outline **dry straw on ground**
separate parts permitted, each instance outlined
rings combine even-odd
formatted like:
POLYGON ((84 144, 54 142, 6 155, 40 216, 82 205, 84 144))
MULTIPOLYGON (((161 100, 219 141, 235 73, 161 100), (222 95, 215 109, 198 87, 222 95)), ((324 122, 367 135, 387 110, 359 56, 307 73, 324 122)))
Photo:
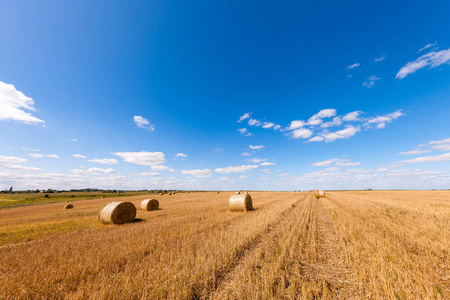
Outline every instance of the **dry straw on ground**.
POLYGON ((66 206, 65 204, 65 209, 72 209, 73 208, 73 204, 67 204, 66 206))
POLYGON ((141 202, 141 210, 149 211, 154 210, 158 210, 159 206, 159 204, 158 200, 154 199, 146 199, 141 202))
POLYGON ((128 223, 133 221, 136 215, 136 208, 133 203, 129 202, 111 202, 104 207, 101 212, 99 217, 101 222, 107 224, 121 224, 128 223))
POLYGON ((253 209, 252 200, 251 196, 248 194, 242 194, 237 195, 232 195, 229 200, 230 210, 233 211, 248 211, 253 209))

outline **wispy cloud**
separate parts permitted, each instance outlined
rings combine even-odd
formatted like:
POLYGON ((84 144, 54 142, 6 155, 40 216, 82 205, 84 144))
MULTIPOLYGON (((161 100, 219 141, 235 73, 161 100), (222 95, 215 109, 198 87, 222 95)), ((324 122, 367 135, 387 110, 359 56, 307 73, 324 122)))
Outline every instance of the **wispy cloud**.
POLYGON ((271 166, 277 164, 273 162, 264 162, 259 164, 261 165, 259 166, 271 166))
POLYGON ((238 173, 242 172, 246 172, 252 170, 259 167, 257 166, 259 165, 242 165, 240 166, 231 166, 223 168, 216 168, 214 171, 218 173, 227 174, 234 172, 238 173))
POLYGON ((47 155, 36 153, 31 153, 27 155, 31 156, 29 157, 38 158, 42 158, 46 157, 51 158, 59 158, 59 155, 53 154, 45 154, 47 155))
POLYGON ((374 127, 374 125, 377 129, 381 129, 385 128, 386 124, 386 123, 390 123, 394 120, 395 120, 401 116, 405 116, 402 110, 398 110, 394 112, 389 114, 384 115, 371 118, 368 119, 364 124, 365 127, 374 127))
POLYGON ((419 154, 428 153, 432 151, 430 150, 410 150, 412 151, 407 151, 401 152, 398 154, 405 155, 415 155, 419 154))
POLYGON ((176 154, 174 159, 179 159, 184 160, 188 159, 188 156, 186 154, 180 153, 178 153, 176 154))
POLYGON ((36 111, 34 107, 34 102, 32 98, 26 96, 15 88, 14 85, 5 83, 0 80, 0 120, 6 120, 15 121, 27 124, 40 124, 44 123, 44 121, 34 116, 30 113, 23 110, 36 111))
POLYGON ((450 61, 450 48, 446 50, 436 51, 432 51, 426 54, 421 56, 415 60, 408 63, 400 69, 396 76, 397 79, 402 79, 418 70, 423 68, 429 66, 429 69, 435 68, 444 64, 450 61))
POLYGON ((374 83, 382 78, 375 76, 377 75, 373 75, 369 77, 368 80, 365 81, 362 85, 366 87, 367 88, 371 88, 376 84, 374 83))
POLYGON ((207 178, 212 176, 212 170, 208 169, 199 169, 195 170, 180 170, 180 172, 184 175, 190 175, 196 178, 207 178))
POLYGON ((428 156, 418 157, 413 159, 400 161, 397 163, 428 163, 435 162, 450 161, 450 153, 444 153, 444 154, 432 156, 428 156))
POLYGON ((239 120, 236 122, 240 123, 245 120, 250 118, 251 114, 252 113, 244 113, 244 115, 240 116, 239 120))
POLYGON ((159 165, 165 163, 165 157, 164 153, 160 152, 152 152, 143 151, 139 152, 119 152, 113 153, 113 154, 122 158, 126 162, 140 165, 151 166, 159 165))
POLYGON ((72 157, 79 158, 86 158, 86 156, 79 154, 73 154, 72 157))
POLYGON ((1 156, 0 154, 0 169, 7 170, 13 170, 31 172, 41 171, 41 169, 37 168, 20 165, 22 163, 24 163, 28 161, 24 158, 20 158, 12 156, 1 156))
POLYGON ((97 158, 93 159, 90 159, 87 161, 91 162, 103 164, 112 165, 116 164, 119 162, 115 159, 110 159, 104 158, 102 159, 97 158))
POLYGON ((417 52, 418 53, 422 52, 422 51, 432 47, 437 46, 437 41, 433 43, 430 43, 419 49, 417 52))
POLYGON ((259 163, 262 162, 267 161, 267 159, 255 158, 251 159, 247 159, 247 161, 255 163, 259 163))
POLYGON ((362 112, 360 111, 355 111, 348 113, 341 118, 345 121, 349 122, 354 121, 359 121, 360 119, 359 117, 362 112))
POLYGON ((375 62, 380 62, 386 59, 386 56, 383 55, 379 57, 374 59, 375 62))
POLYGON ((170 167, 161 165, 154 165, 149 168, 153 171, 163 171, 170 170, 170 167))
POLYGON ((327 167, 334 164, 335 165, 340 167, 344 167, 360 165, 362 163, 358 162, 351 162, 351 160, 350 159, 338 158, 334 158, 336 159, 331 159, 323 161, 321 161, 311 164, 311 166, 320 167, 327 167))
POLYGON ((247 128, 241 128, 236 131, 238 131, 245 136, 249 137, 250 135, 251 137, 251 134, 248 130, 247 128))
POLYGON ((254 126, 258 127, 262 125, 262 122, 256 119, 251 118, 250 120, 249 118, 248 125, 253 126, 254 126))
POLYGON ((308 119, 308 125, 318 125, 322 123, 324 118, 328 118, 333 117, 336 115, 336 109, 328 108, 329 109, 324 109, 320 111, 319 112, 308 119))
POLYGON ((322 134, 323 139, 324 137, 325 142, 330 142, 334 141, 338 139, 346 139, 353 136, 358 132, 359 132, 361 128, 350 125, 349 124, 346 128, 335 132, 330 132, 322 134))
POLYGON ((144 128, 153 131, 155 130, 155 126, 151 124, 150 124, 149 120, 141 116, 134 116, 133 119, 135 123, 139 128, 144 128))
POLYGON ((356 68, 360 66, 360 63, 354 63, 354 64, 347 66, 346 69, 351 69, 356 68))
POLYGON ((249 148, 253 150, 261 150, 266 147, 263 145, 249 145, 249 148))
POLYGON ((74 174, 81 175, 93 175, 106 174, 110 174, 115 173, 115 170, 110 168, 106 169, 102 168, 91 168, 87 169, 74 169, 70 171, 74 174))
POLYGON ((69 139, 74 142, 78 142, 78 140, 74 138, 69 139))

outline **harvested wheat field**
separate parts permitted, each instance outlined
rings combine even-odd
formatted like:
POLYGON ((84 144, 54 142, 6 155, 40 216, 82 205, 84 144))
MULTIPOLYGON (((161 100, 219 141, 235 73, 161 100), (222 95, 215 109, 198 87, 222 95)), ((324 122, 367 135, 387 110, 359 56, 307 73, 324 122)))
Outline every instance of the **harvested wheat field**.
POLYGON ((0 240, 1 246, 0 299, 238 299, 450 299, 450 191, 378 191, 328 192, 318 200, 310 192, 251 192, 254 210, 246 212, 230 212, 228 199, 235 192, 178 193, 170 197, 152 196, 159 201, 159 209, 152 211, 138 210, 135 222, 122 225, 103 225, 98 220, 100 210, 111 201, 130 201, 137 207, 148 195, 129 197, 75 201, 73 209, 66 210, 63 203, 47 204, 0 210, 0 240))

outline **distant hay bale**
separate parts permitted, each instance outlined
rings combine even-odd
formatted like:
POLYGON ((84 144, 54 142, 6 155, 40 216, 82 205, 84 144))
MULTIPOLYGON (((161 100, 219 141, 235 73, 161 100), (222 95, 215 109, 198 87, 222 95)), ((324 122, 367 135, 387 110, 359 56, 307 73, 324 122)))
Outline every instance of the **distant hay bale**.
POLYGON ((248 211, 253 209, 252 200, 251 196, 248 194, 242 194, 237 195, 232 195, 229 200, 230 210, 233 211, 248 211))
POLYGON ((172 192, 169 192, 168 195, 172 195, 172 192))
POLYGON ((141 210, 149 211, 154 210, 158 210, 159 206, 159 204, 158 200, 154 199, 146 199, 141 202, 141 210))
POLYGON ((160 195, 163 195, 163 193, 160 193, 160 195))
POLYGON ((240 194, 240 191, 239 191, 237 192, 236 193, 236 194, 240 194))
POLYGON ((221 191, 217 191, 218 195, 220 192, 221 191))
POLYGON ((325 192, 323 190, 319 190, 317 191, 318 193, 318 198, 326 197, 325 196, 325 192))
POLYGON ((73 204, 67 204, 66 206, 65 204, 65 209, 72 209, 73 208, 73 204))
POLYGON ((133 203, 129 202, 111 202, 104 207, 100 213, 99 219, 102 223, 109 224, 121 224, 128 223, 133 221, 136 215, 136 208, 133 203))

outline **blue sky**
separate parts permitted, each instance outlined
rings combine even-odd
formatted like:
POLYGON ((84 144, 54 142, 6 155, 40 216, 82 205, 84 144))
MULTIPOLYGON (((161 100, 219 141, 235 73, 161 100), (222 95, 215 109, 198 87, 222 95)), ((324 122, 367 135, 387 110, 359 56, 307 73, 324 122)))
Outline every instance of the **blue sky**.
POLYGON ((342 189, 407 189, 449 188, 450 184, 450 30, 449 1, 433 1, 425 5, 417 1, 342 1, 338 3, 311 1, 230 1, 215 4, 208 1, 78 1, 73 3, 49 1, 0 1, 0 188, 30 189, 95 187, 102 188, 139 189, 171 188, 215 190, 253 189, 270 190, 342 189))

